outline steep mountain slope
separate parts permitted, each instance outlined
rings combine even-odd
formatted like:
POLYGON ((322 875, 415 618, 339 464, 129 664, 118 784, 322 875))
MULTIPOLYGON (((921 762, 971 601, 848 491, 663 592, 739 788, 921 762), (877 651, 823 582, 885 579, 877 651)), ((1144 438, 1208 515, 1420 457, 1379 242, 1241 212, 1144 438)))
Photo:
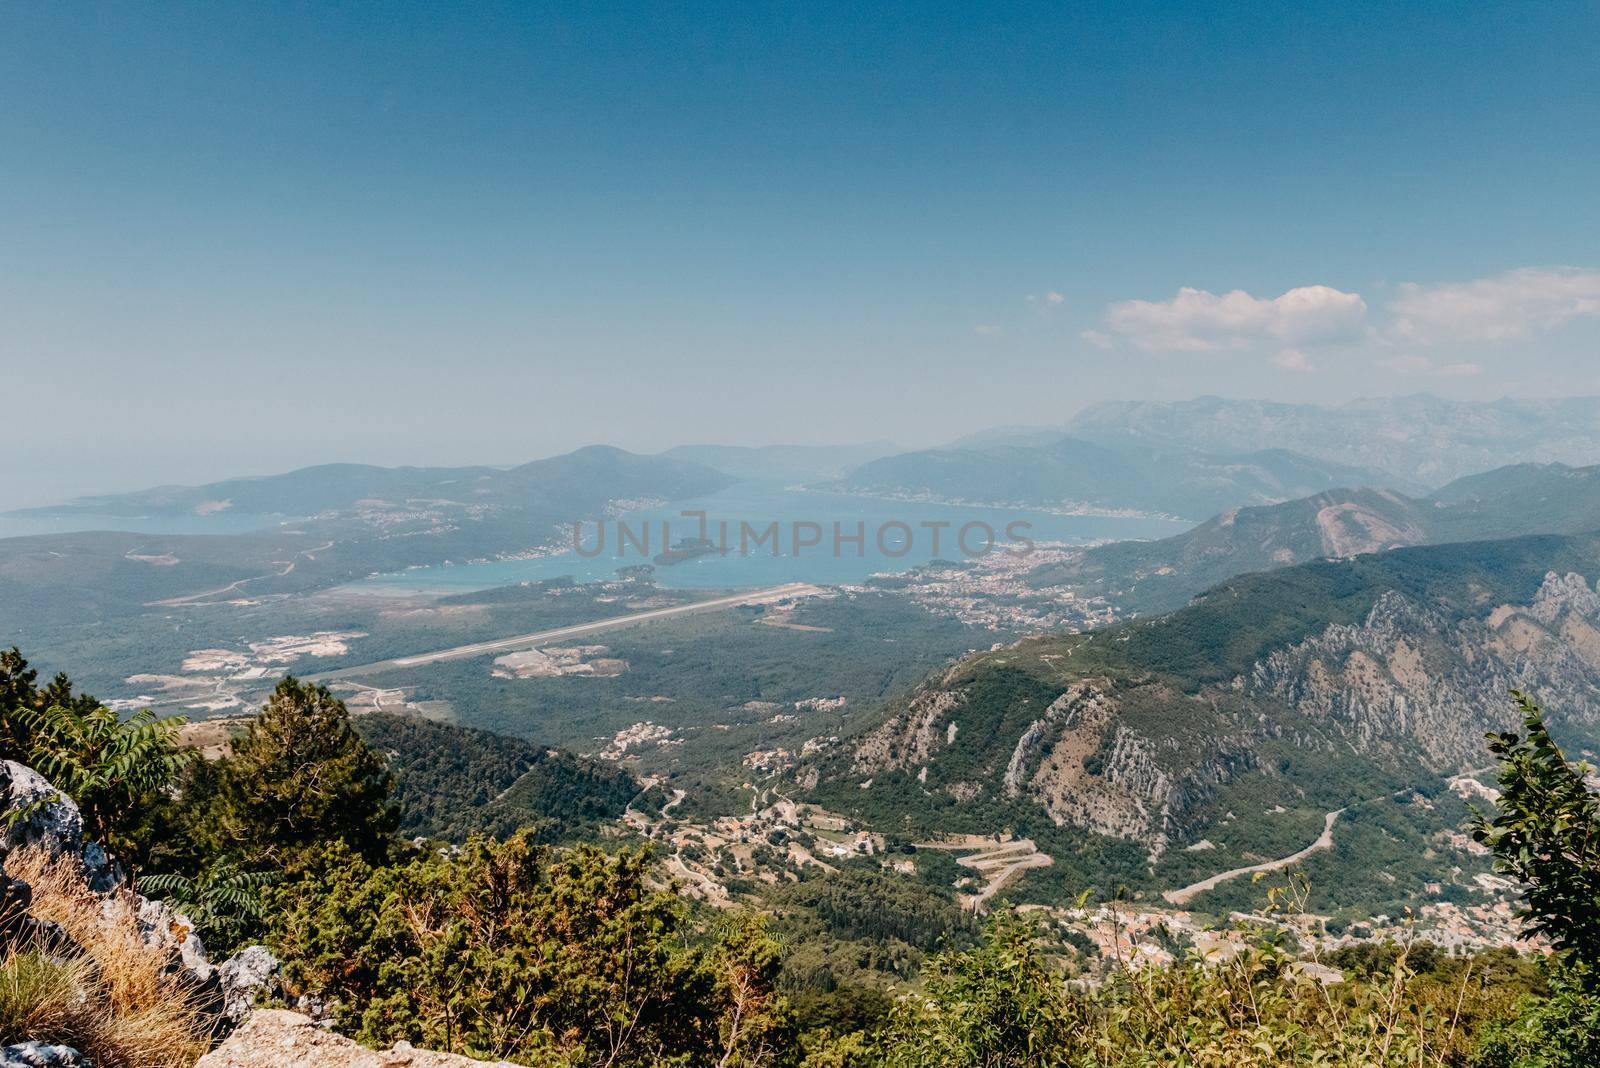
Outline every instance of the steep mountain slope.
POLYGON ((1536 532, 1569 533, 1600 529, 1600 466, 1575 468, 1560 464, 1524 464, 1458 480, 1428 497, 1427 528, 1433 542, 1516 536, 1536 532))
POLYGON ((1382 484, 1411 491, 1514 462, 1561 462, 1578 465, 1600 463, 1600 397, 1462 402, 1421 395, 1361 400, 1335 407, 1205 397, 1183 402, 1110 402, 1086 408, 1070 421, 1065 432, 1091 440, 1238 452, 1277 447, 1384 472, 1382 484))
POLYGON ((1123 613, 1147 614, 1177 609, 1202 590, 1237 575, 1331 557, 1340 557, 1413 545, 1489 539, 1539 533, 1576 534, 1600 529, 1600 467, 1571 468, 1558 464, 1524 464, 1463 478, 1424 498, 1412 498, 1390 490, 1341 489, 1275 505, 1230 510, 1187 532, 1157 541, 1115 543, 1094 547, 1034 570, 1027 579, 1034 588, 1067 587, 1077 596, 1103 597, 1123 613))
POLYGON ((1600 737, 1600 536, 1584 535, 1431 546, 1308 564, 1240 578, 1213 588, 1190 607, 1158 619, 1080 635, 1039 638, 967 658, 800 773, 800 784, 865 818, 923 829, 1068 828, 1137 843, 1155 858, 1229 825, 1238 804, 1329 811, 1483 763, 1483 733, 1512 723, 1506 692, 1516 686, 1546 701, 1561 732, 1582 747, 1600 737))
POLYGON ((858 467, 830 487, 846 492, 1052 508, 1132 510, 1200 517, 1228 507, 1286 500, 1328 488, 1368 481, 1371 473, 1340 464, 1323 462, 1274 448, 1229 456, 1180 448, 1152 447, 1136 443, 1097 444, 1068 437, 1041 446, 1003 445, 917 452, 888 457, 858 467))

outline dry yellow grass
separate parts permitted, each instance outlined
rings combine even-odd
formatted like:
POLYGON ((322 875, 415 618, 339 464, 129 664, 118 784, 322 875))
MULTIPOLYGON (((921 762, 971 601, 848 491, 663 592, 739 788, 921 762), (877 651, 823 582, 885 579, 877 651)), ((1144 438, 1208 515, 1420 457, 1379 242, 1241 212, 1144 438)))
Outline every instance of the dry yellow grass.
POLYGON ((32 915, 59 925, 81 949, 55 964, 22 946, 9 952, 0 969, 17 1013, 39 1031, 24 1036, 75 1045, 99 1068, 187 1068, 207 1051, 210 1021, 180 977, 167 971, 163 953, 146 945, 136 924, 134 897, 125 891, 102 897, 89 890, 74 862, 31 848, 12 852, 6 862, 6 872, 29 883, 33 891, 32 915))

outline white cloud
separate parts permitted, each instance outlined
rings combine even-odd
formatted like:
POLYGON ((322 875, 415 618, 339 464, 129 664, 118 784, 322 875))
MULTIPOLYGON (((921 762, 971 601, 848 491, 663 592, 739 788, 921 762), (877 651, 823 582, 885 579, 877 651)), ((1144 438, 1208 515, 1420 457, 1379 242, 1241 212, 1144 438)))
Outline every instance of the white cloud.
POLYGON ((1315 366, 1301 349, 1294 348, 1286 348, 1279 351, 1273 359, 1273 363, 1280 369, 1293 372, 1308 373, 1316 370, 1315 366))
POLYGON ((978 324, 973 327, 973 333, 980 336, 998 336, 1003 332, 1000 326, 992 324, 978 324))
POLYGON ((1062 293, 1054 291, 1049 291, 1043 294, 1029 294, 1026 299, 1028 303, 1051 308, 1061 306, 1066 300, 1062 293))
POLYGON ((1319 285, 1294 288, 1275 298, 1259 298, 1239 289, 1220 295, 1188 287, 1181 288, 1172 300, 1160 302, 1129 300, 1110 305, 1105 318, 1107 331, 1138 347, 1151 351, 1209 352, 1271 342, 1292 347, 1355 341, 1363 335, 1367 308, 1362 296, 1319 285))
POLYGON ((1378 361, 1378 366, 1398 374, 1407 375, 1425 375, 1441 377, 1457 377, 1478 375, 1481 370, 1480 364, 1472 362, 1437 363, 1428 357, 1414 354, 1406 354, 1378 361))
POLYGON ((1412 283, 1402 284, 1390 310, 1395 314, 1394 333, 1403 340, 1425 344, 1449 342, 1487 342, 1517 340, 1539 331, 1552 330, 1576 318, 1600 316, 1600 271, 1574 268, 1521 268, 1476 281, 1425 286, 1412 283))

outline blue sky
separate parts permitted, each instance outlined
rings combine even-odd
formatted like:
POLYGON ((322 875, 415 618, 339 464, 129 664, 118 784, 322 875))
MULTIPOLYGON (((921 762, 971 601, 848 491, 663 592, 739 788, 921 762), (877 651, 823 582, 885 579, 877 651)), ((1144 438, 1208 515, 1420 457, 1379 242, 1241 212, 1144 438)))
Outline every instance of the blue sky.
POLYGON ((7 4, 0 7, 0 354, 16 457, 9 504, 72 492, 263 471, 331 459, 395 463, 512 462, 599 440, 647 451, 683 441, 943 441, 988 424, 1057 422, 1097 399, 1217 393, 1321 401, 1422 390, 1464 397, 1600 392, 1600 5, 1592 4, 709 4, 7 4))

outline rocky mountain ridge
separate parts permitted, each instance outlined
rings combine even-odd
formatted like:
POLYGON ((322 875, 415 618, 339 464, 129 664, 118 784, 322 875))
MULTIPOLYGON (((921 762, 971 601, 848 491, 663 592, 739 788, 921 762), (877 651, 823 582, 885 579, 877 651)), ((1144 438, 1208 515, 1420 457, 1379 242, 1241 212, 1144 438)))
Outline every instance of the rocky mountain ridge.
POLYGON ((899 708, 846 744, 848 758, 819 761, 819 781, 855 786, 881 803, 898 794, 908 807, 1033 805, 1055 824, 1141 844, 1154 856, 1202 838, 1219 815, 1210 803, 1222 791, 1250 780, 1269 792, 1333 808, 1359 795, 1385 792, 1483 764, 1483 733, 1511 725, 1507 691, 1518 688, 1548 703, 1565 735, 1582 747, 1600 740, 1600 595, 1591 576, 1600 576, 1595 539, 1518 539, 1516 545, 1473 547, 1482 573, 1506 576, 1497 590, 1470 567, 1452 568, 1461 547, 1421 548, 1345 564, 1316 564, 1313 578, 1346 598, 1308 607, 1307 585, 1293 574, 1212 592, 1190 611, 1143 624, 1080 635, 1034 639, 968 658, 927 684, 899 708), (1586 574, 1558 568, 1529 575, 1530 562, 1558 557, 1556 541, 1589 564, 1586 574), (1183 640, 1199 643, 1203 675, 1182 657, 1159 659, 1183 640), (1252 643, 1241 641, 1250 626, 1284 635, 1252 643), (1373 575, 1374 558, 1388 566, 1373 575))

